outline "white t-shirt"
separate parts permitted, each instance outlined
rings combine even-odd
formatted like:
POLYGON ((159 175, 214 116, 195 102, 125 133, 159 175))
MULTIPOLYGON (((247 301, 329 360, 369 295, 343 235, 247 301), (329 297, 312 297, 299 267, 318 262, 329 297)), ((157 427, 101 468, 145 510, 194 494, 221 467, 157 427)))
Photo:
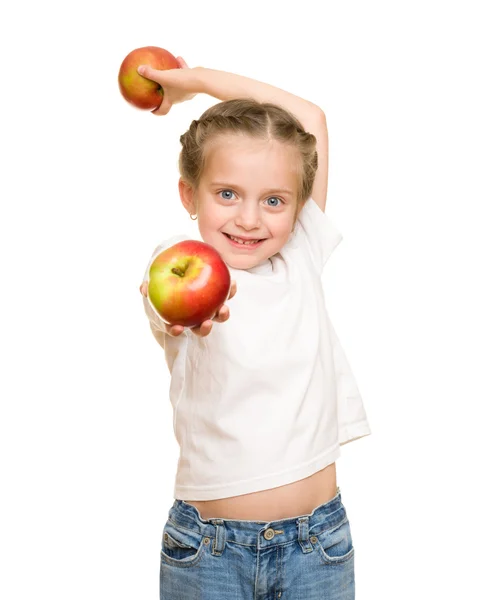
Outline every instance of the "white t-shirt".
MULTIPOLYGON (((327 313, 321 280, 322 268, 343 237, 311 197, 302 208, 293 233, 280 252, 253 268, 246 270, 230 268, 231 277, 237 282, 237 293, 228 303, 231 317, 224 323, 214 323, 211 333, 202 339, 187 329, 178 337, 166 335, 164 324, 144 297, 144 304, 154 336, 163 348, 171 376, 170 399, 173 409, 174 432, 180 449, 174 492, 175 499, 209 501, 277 487, 305 478, 334 462, 340 455, 340 446, 371 433, 361 396, 345 355, 327 313)), ((156 248, 146 269, 144 281, 148 281, 148 270, 156 254, 188 236, 174 236, 156 248)))

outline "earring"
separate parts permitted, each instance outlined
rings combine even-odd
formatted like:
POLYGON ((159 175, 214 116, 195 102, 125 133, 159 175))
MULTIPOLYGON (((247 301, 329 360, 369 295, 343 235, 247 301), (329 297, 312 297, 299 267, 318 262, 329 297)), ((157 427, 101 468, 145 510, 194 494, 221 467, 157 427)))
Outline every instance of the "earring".
POLYGON ((191 215, 193 214, 190 214, 190 218, 193 220, 197 220, 197 215, 193 216, 191 215))

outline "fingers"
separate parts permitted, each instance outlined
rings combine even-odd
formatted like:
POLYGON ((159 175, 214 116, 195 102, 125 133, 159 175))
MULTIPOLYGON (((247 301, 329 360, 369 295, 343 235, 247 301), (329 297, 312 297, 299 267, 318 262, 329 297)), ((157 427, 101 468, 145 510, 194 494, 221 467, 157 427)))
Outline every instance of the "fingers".
POLYGON ((175 337, 176 337, 182 334, 184 330, 184 327, 180 325, 170 325, 166 324, 166 331, 170 336, 175 337))
MULTIPOLYGON (((211 332, 213 324, 213 320, 205 320, 200 326, 192 327, 190 328, 193 333, 199 337, 203 337, 207 336, 211 332)), ((185 331, 185 327, 180 325, 172 325, 166 324, 166 331, 169 336, 176 337, 180 335, 185 331)))
MULTIPOLYGON (((160 70, 154 69, 148 65, 140 65, 137 69, 138 73, 144 77, 160 84, 164 90, 164 88, 168 82, 168 70, 160 70)), ((169 111, 172 105, 166 94, 164 94, 163 100, 159 107, 150 112, 155 115, 159 116, 166 115, 169 111)))
POLYGON ((235 295, 237 290, 237 286, 236 281, 233 281, 231 285, 230 293, 228 299, 230 299, 235 295))
MULTIPOLYGON (((204 337, 210 334, 212 330, 213 324, 213 320, 205 320, 200 326, 192 327, 190 328, 193 333, 199 337, 204 337)), ((176 337, 180 335, 184 332, 185 328, 179 325, 170 325, 166 324, 166 332, 171 336, 176 337)))
POLYGON ((213 326, 213 321, 211 320, 205 320, 201 325, 196 327, 192 327, 191 330, 193 333, 199 337, 204 337, 208 335, 211 331, 213 326))
POLYGON ((163 85, 165 82, 164 70, 160 70, 154 69, 148 65, 140 65, 137 69, 138 73, 144 77, 151 80, 163 85))
POLYGON ((230 315, 229 307, 227 305, 223 305, 219 310, 215 317, 212 320, 216 322, 222 323, 228 320, 230 315))
MULTIPOLYGON (((213 326, 213 321, 222 322, 226 321, 229 317, 229 310, 227 306, 223 306, 220 311, 219 316, 213 318, 205 321, 201 325, 194 327, 190 328, 192 332, 199 337, 205 337, 211 333, 213 326)), ((166 330, 169 335, 176 337, 184 332, 185 328, 179 325, 170 325, 166 324, 166 330)))
POLYGON ((164 96, 163 100, 161 104, 158 108, 151 111, 151 113, 157 116, 163 116, 167 114, 170 110, 172 106, 172 105, 168 99, 164 96))
MULTIPOLYGON (((228 320, 230 316, 230 312, 229 307, 224 303, 213 318, 205 321, 201 325, 190 328, 193 333, 199 337, 204 337, 210 334, 212 330, 214 322, 222 323, 228 320)), ((183 333, 185 329, 184 326, 165 324, 167 334, 173 337, 177 337, 183 333)), ((140 287, 140 291, 145 298, 148 292, 148 282, 143 282, 140 287)), ((229 298, 228 299, 232 298, 236 293, 237 289, 237 285, 235 281, 233 281, 231 286, 229 298)))

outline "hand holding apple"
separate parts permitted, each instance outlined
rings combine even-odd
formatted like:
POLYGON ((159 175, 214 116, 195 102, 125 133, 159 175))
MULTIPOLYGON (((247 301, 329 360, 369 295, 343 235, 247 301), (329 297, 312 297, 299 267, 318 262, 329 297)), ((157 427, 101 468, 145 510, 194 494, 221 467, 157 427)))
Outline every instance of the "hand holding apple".
POLYGON ((182 57, 178 56, 177 59, 180 64, 181 69, 160 70, 152 66, 154 65, 142 64, 137 71, 146 78, 155 82, 162 87, 164 93, 164 97, 161 104, 152 114, 159 116, 168 114, 173 104, 177 104, 193 98, 198 90, 198 75, 200 67, 190 68, 188 66, 182 57))
POLYGON ((164 322, 172 326, 179 325, 186 327, 201 327, 204 322, 218 318, 225 319, 221 312, 224 302, 235 293, 231 288, 231 281, 229 269, 219 253, 213 246, 197 240, 184 240, 166 249, 156 256, 148 270, 149 281, 146 293, 151 307, 164 322))
POLYGON ((195 94, 177 90, 173 84, 172 89, 164 89, 164 82, 160 83, 147 75, 152 74, 158 75, 162 79, 161 74, 165 71, 176 71, 189 68, 186 62, 180 57, 176 57, 168 51, 162 48, 154 46, 146 46, 134 50, 127 55, 121 65, 118 76, 118 83, 120 91, 125 100, 137 108, 145 110, 156 110, 161 107, 163 115, 166 106, 168 112, 172 104, 192 98, 195 94), (145 65, 145 72, 137 70, 140 65, 145 65))
MULTIPOLYGON (((214 322, 222 323, 228 320, 230 316, 229 307, 225 304, 223 304, 217 313, 216 316, 203 322, 200 326, 190 328, 191 331, 199 337, 205 337, 212 331, 213 323, 214 322)), ((185 327, 178 325, 170 325, 165 322, 165 326, 167 334, 173 337, 176 337, 180 335, 184 332, 185 327)), ((228 299, 229 300, 236 294, 237 288, 236 280, 231 282, 231 287, 228 299)), ((144 281, 139 288, 142 294, 146 299, 148 291, 148 282, 144 281)))
POLYGON ((120 91, 125 100, 137 108, 147 110, 152 110, 159 107, 164 97, 163 88, 158 83, 144 77, 138 73, 137 68, 143 64, 150 64, 156 69, 164 70, 169 69, 178 69, 181 67, 179 61, 168 51, 162 48, 154 46, 146 46, 131 51, 125 58, 120 67, 118 77, 118 83, 120 91))

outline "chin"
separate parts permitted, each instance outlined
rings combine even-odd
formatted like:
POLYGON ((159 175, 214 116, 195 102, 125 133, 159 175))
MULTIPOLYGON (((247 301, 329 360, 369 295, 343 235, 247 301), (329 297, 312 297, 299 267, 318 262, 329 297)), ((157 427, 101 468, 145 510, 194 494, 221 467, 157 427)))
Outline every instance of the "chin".
POLYGON ((256 256, 238 256, 230 255, 228 256, 224 255, 223 258, 227 265, 232 268, 245 270, 250 269, 266 261, 270 257, 263 255, 265 256, 254 257, 256 256))

